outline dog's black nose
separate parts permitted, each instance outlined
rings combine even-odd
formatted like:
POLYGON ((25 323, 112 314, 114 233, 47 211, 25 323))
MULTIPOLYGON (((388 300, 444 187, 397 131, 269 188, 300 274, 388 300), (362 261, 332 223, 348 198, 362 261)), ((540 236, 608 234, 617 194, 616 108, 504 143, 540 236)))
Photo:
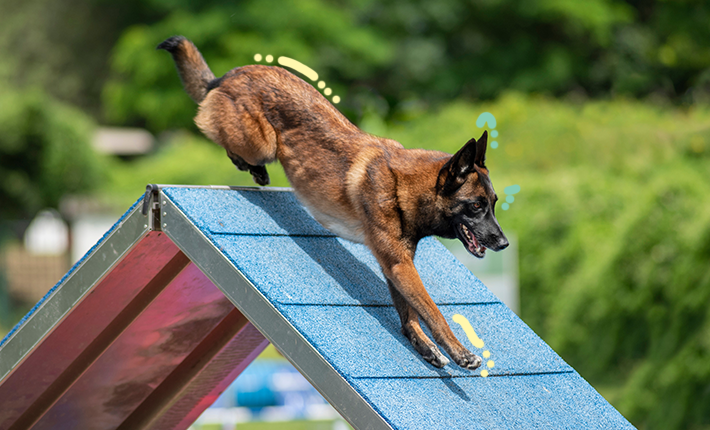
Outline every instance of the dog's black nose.
POLYGON ((493 249, 496 251, 500 251, 508 247, 509 246, 509 242, 506 237, 503 237, 499 238, 496 248, 493 249))

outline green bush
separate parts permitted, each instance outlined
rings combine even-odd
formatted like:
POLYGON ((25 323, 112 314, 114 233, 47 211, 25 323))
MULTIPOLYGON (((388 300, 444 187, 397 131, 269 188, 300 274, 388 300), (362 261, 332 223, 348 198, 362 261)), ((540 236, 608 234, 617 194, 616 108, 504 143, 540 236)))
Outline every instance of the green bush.
POLYGON ((101 162, 92 149, 90 143, 94 126, 93 121, 79 110, 54 100, 40 91, 11 91, 0 88, 0 185, 0 216, 12 218, 31 216, 42 207, 57 207, 62 194, 85 191, 94 188, 101 177, 101 162))
POLYGON ((518 234, 522 318, 636 425, 646 429, 710 428, 710 259, 710 110, 697 107, 686 110, 649 105, 627 100, 594 101, 581 105, 544 98, 508 94, 495 103, 473 106, 463 103, 451 105, 406 127, 389 126, 387 133, 410 146, 422 146, 453 151, 469 138, 481 135, 474 121, 483 110, 495 114, 500 148, 488 150, 487 156, 493 182, 502 200, 504 187, 518 183, 522 189, 508 211, 496 210, 502 227, 518 234))
MULTIPOLYGON (((254 186, 255 184, 247 172, 238 171, 226 155, 226 151, 216 144, 205 139, 186 132, 180 132, 175 135, 154 154, 131 162, 125 162, 118 159, 111 159, 106 181, 102 187, 102 195, 109 195, 114 202, 120 202, 126 208, 139 197, 146 184, 152 183, 163 184, 210 185, 254 186)), ((278 163, 267 166, 272 186, 289 186, 283 170, 278 163)))

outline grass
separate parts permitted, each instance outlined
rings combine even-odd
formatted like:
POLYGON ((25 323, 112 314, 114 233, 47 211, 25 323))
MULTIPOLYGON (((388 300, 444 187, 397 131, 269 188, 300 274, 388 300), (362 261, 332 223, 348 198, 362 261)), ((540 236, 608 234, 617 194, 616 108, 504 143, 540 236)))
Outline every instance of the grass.
MULTIPOLYGON (((271 421, 267 422, 254 422, 240 423, 234 428, 238 430, 340 430, 353 429, 343 421, 337 420, 296 420, 292 421, 275 422, 271 421)), ((225 428, 222 425, 214 424, 195 427, 194 430, 222 430, 225 428)))

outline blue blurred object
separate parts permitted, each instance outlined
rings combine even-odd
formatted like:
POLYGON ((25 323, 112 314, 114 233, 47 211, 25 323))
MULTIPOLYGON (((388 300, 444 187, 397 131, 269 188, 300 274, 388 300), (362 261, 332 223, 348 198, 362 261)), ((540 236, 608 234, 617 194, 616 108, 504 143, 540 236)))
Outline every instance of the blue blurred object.
POLYGON ((308 416, 308 408, 314 405, 324 405, 328 403, 291 364, 284 360, 263 359, 253 361, 244 371, 217 400, 211 407, 216 408, 243 407, 250 409, 255 418, 261 414, 264 408, 279 407, 287 416, 302 418, 308 416))

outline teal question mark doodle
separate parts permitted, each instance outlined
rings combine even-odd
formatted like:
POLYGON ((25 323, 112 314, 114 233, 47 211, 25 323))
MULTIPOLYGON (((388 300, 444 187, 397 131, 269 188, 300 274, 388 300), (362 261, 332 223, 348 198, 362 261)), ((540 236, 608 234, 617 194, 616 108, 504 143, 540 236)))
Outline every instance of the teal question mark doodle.
MULTIPOLYGON (((491 129, 491 137, 495 138, 498 136, 498 132, 495 128, 497 124, 495 118, 490 112, 485 112, 481 114, 477 117, 476 124, 478 128, 485 128, 486 122, 491 129)), ((498 142, 496 141, 491 141, 491 148, 498 148, 498 142)))
POLYGON ((520 185, 512 185, 510 186, 509 186, 504 189, 504 193, 507 195, 505 200, 507 200, 500 206, 504 210, 508 210, 511 204, 514 202, 515 198, 513 195, 518 193, 521 189, 520 185))

